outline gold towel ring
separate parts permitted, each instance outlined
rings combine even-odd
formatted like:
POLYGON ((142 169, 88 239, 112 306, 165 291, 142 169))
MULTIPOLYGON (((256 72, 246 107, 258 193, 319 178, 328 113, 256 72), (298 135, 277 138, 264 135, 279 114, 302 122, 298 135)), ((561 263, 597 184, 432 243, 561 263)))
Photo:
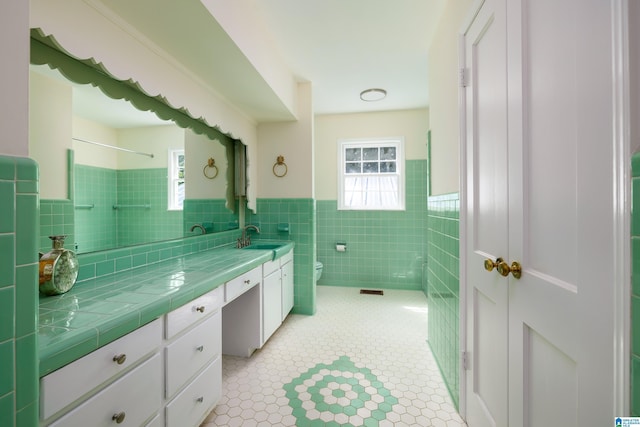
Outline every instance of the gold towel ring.
POLYGON ((217 166, 215 165, 215 161, 213 158, 209 158, 206 165, 204 166, 203 171, 204 176, 209 179, 213 179, 217 177, 219 171, 217 166), (207 168, 211 168, 215 169, 215 173, 212 175, 208 175, 207 172, 207 168))
POLYGON ((284 156, 280 155, 279 155, 276 162, 273 166, 273 174, 277 177, 283 177, 287 174, 288 170, 288 168, 285 162, 284 161, 284 156), (282 173, 277 173, 275 169, 279 166, 284 166, 284 172, 282 173))

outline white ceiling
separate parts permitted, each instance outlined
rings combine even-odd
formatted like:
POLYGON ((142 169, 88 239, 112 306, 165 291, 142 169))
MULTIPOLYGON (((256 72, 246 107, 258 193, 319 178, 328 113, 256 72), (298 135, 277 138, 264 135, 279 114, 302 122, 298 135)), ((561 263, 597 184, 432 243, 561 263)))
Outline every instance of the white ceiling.
POLYGON ((433 32, 440 18, 446 0, 250 0, 272 34, 273 39, 285 62, 299 80, 312 82, 314 110, 316 114, 421 108, 428 107, 427 54, 433 32), (359 92, 369 88, 382 88, 389 92, 385 100, 373 103, 360 101, 359 92))
MULTIPOLYGON (((442 12, 446 0, 244 0, 250 6, 253 17, 259 19, 266 31, 270 49, 298 81, 312 82, 314 114, 322 114, 424 108, 428 106, 427 55, 433 32, 442 12), (361 91, 373 87, 385 89, 389 94, 383 101, 365 102, 358 97, 361 91)), ((258 122, 291 120, 291 112, 222 27, 199 0, 102 0, 102 4, 118 15, 122 20, 173 58, 222 97, 258 122)), ((86 87, 84 91, 74 91, 74 105, 78 106, 82 116, 95 120, 101 115, 98 101, 88 97, 94 88, 86 87)), ((114 127, 130 127, 136 125, 131 112, 123 113, 128 122, 120 122, 116 115, 118 101, 106 100, 112 116, 108 124, 114 127)), ((264 38, 266 34, 248 29, 249 38, 264 38)), ((149 115, 145 114, 140 125, 149 125, 149 115)))

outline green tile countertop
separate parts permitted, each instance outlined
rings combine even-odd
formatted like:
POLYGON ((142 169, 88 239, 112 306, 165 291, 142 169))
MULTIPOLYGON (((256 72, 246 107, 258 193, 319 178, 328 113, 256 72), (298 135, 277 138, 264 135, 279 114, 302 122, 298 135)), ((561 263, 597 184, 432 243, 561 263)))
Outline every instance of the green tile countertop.
MULTIPOLYGON (((40 296, 38 333, 39 373, 41 377, 77 359, 212 290, 259 265, 274 258, 272 250, 238 250, 232 244, 205 251, 180 257, 106 276, 79 282, 68 293, 58 296, 40 296)), ((294 242, 280 242, 292 250, 294 242)))

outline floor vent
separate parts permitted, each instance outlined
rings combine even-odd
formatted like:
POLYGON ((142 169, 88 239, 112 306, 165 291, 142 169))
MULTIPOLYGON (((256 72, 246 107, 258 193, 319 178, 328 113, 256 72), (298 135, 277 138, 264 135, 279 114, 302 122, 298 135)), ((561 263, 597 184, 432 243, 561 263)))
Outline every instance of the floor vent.
POLYGON ((379 295, 384 295, 383 291, 381 290, 377 290, 361 289, 360 292, 360 294, 379 295))

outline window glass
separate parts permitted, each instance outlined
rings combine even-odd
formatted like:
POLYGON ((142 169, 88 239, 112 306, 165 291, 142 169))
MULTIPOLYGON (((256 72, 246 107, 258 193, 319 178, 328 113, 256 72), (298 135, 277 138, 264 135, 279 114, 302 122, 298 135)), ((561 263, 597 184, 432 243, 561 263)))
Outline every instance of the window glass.
POLYGON ((399 139, 389 139, 391 140, 367 141, 341 141, 339 145, 339 160, 341 164, 339 168, 339 199, 338 208, 345 210, 404 210, 404 177, 402 165, 403 161, 403 141, 399 139))
POLYGON ((178 149, 169 151, 168 180, 168 210, 182 210, 185 197, 185 159, 184 150, 178 149))

